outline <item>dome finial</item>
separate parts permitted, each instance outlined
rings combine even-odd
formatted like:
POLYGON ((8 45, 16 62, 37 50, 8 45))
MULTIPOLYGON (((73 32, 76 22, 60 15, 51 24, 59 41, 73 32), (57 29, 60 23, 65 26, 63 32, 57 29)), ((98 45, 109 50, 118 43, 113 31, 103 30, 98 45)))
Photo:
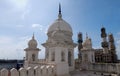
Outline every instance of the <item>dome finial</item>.
POLYGON ((59 14, 61 14, 61 4, 59 2, 59 14))
POLYGON ((88 39, 88 33, 86 31, 86 39, 88 39))
POLYGON ((28 48, 37 48, 37 42, 34 38, 34 32, 32 38, 28 43, 28 48))
POLYGON ((34 39, 34 31, 33 34, 32 39, 34 39))
POLYGON ((58 18, 61 19, 62 18, 61 9, 61 4, 59 2, 59 11, 58 18))

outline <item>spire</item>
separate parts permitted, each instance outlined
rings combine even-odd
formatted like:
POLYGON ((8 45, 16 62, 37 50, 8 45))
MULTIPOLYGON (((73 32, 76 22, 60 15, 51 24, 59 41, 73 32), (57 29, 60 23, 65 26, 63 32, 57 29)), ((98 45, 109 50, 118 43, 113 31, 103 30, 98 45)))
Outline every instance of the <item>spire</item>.
POLYGON ((33 40, 34 38, 34 32, 32 38, 33 40))
POLYGON ((61 4, 59 2, 59 14, 61 14, 61 4))
POLYGON ((88 39, 88 35, 86 31, 86 39, 88 39))
POLYGON ((61 19, 62 18, 61 9, 61 4, 59 2, 59 10, 58 19, 61 19))

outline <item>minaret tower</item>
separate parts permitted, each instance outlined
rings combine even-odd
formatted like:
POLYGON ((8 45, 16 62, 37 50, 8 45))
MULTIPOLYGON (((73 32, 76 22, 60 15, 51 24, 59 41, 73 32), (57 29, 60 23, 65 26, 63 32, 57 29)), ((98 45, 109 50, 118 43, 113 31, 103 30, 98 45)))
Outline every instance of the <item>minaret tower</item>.
POLYGON ((83 40, 82 33, 80 31, 78 34, 78 59, 81 60, 82 59, 81 56, 81 49, 83 48, 82 44, 83 40))
POLYGON ((28 43, 28 47, 25 49, 23 50, 26 52, 25 63, 24 67, 30 67, 28 66, 33 67, 36 66, 31 64, 33 63, 37 63, 38 61, 38 54, 40 50, 41 49, 37 48, 37 42, 34 37, 34 33, 32 37, 32 38, 28 43))
POLYGON ((113 54, 114 53, 116 53, 115 50, 116 48, 115 47, 113 34, 109 34, 108 38, 109 40, 109 50, 114 50, 113 54))
POLYGON ((117 61, 116 48, 115 47, 113 34, 109 34, 108 38, 109 40, 109 50, 111 54, 112 58, 111 62, 112 61, 113 62, 117 62, 117 61))
POLYGON ((108 53, 108 44, 107 40, 106 36, 107 38, 106 30, 103 26, 101 29, 101 33, 102 43, 101 44, 103 48, 103 53, 108 53))

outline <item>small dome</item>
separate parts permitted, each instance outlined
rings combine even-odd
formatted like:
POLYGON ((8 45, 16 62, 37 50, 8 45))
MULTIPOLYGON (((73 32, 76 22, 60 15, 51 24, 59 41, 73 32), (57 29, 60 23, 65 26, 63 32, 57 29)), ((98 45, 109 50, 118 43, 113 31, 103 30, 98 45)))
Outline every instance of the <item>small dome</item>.
POLYGON ((29 48, 37 48, 37 42, 34 38, 34 34, 32 38, 28 43, 29 48))
POLYGON ((58 19, 49 27, 48 32, 48 33, 51 32, 59 30, 64 31, 66 31, 72 33, 72 29, 70 25, 65 21, 62 19, 58 19))

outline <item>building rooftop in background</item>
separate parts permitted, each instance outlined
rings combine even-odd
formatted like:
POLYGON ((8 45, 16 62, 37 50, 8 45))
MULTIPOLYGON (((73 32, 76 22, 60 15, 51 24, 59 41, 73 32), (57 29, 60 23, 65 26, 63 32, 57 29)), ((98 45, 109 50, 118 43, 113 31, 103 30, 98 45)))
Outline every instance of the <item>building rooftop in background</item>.
POLYGON ((23 67, 24 61, 25 60, 7 60, 1 59, 0 62, 0 69, 7 68, 5 69, 10 69, 14 68, 19 69, 21 67, 23 67))

